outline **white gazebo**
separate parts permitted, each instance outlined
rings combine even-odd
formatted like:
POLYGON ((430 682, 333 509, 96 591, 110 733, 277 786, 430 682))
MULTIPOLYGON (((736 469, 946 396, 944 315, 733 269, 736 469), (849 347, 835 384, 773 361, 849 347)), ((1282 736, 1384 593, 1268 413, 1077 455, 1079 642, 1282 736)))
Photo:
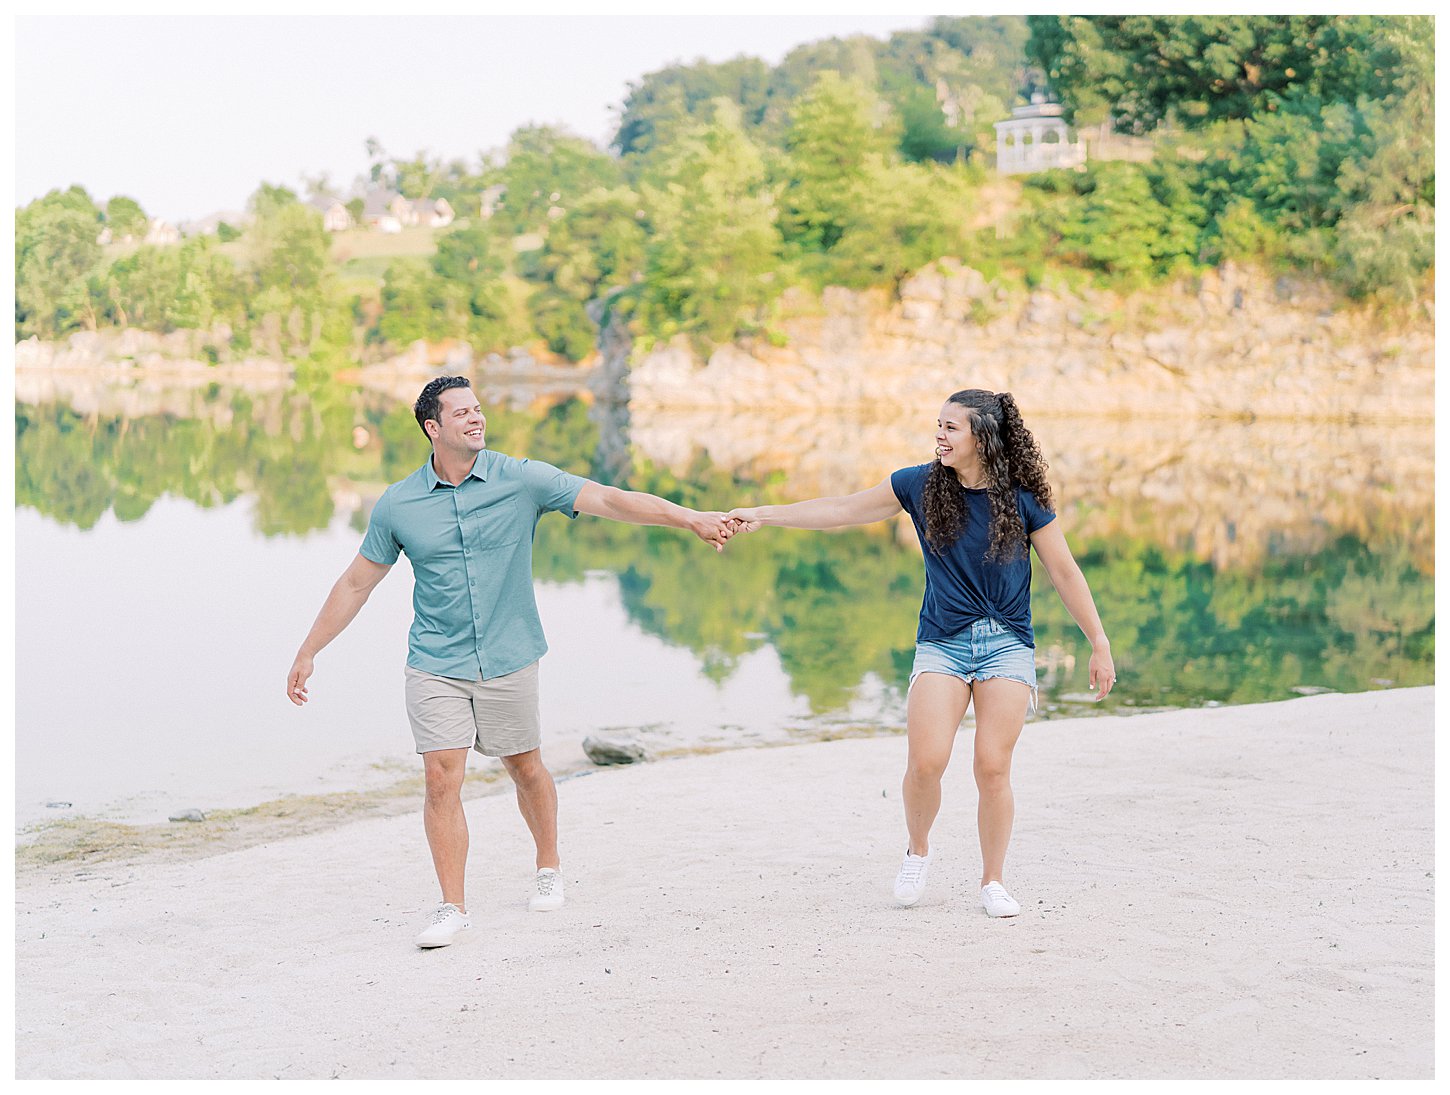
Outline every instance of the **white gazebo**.
POLYGON ((1032 104, 1013 108, 1011 119, 994 123, 997 135, 997 167, 1000 174, 1021 174, 1056 168, 1074 168, 1086 162, 1086 147, 1061 118, 1063 111, 1061 104, 1048 102, 1040 91, 1032 95, 1032 104))

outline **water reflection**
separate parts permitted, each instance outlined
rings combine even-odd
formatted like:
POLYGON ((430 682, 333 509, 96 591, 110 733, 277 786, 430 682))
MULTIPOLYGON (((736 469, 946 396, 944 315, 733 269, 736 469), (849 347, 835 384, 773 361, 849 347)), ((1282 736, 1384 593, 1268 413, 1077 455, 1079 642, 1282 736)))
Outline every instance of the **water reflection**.
MULTIPOLYGON (((1325 423, 1173 422, 1084 418, 1036 422, 1069 533, 1099 598, 1125 676, 1136 681, 1119 695, 1141 703, 1261 700, 1301 685, 1353 689, 1428 681, 1433 650, 1431 430, 1325 423)), ((382 486, 415 470, 428 450, 408 407, 340 384, 306 390, 157 392, 139 415, 136 392, 102 390, 77 407, 56 403, 16 406, 16 503, 85 530, 110 510, 123 522, 141 520, 157 499, 171 494, 206 508, 251 495, 257 532, 264 537, 326 529, 340 506, 358 530, 382 486)), ((797 688, 820 711, 839 704, 868 672, 899 683, 922 582, 914 541, 900 520, 894 536, 878 528, 822 535, 779 530, 735 541, 706 598, 686 577, 697 545, 671 531, 586 521, 567 531, 541 524, 535 572, 544 581, 577 581, 590 569, 617 574, 631 619, 646 631, 695 652, 719 679, 762 640, 774 645, 797 688)), ((933 424, 907 412, 876 418, 826 411, 811 419, 749 417, 726 425, 706 415, 635 417, 632 485, 696 506, 783 500, 871 485, 892 469, 923 457, 933 424)), ((578 397, 489 411, 490 444, 501 451, 536 455, 601 479, 599 430, 587 400, 578 397)), ((1052 691, 1078 688, 1075 630, 1039 572, 1035 607, 1052 691)))
MULTIPOLYGON (((1266 701, 1320 688, 1346 691, 1427 683, 1434 677, 1431 428, 1309 423, 1106 421, 1091 417, 1032 421, 1050 462, 1067 530, 1113 637, 1121 683, 1107 705, 1085 705, 1087 649, 1040 570, 1034 605, 1046 716, 1162 706, 1266 701)), ((264 568, 266 542, 307 536, 328 539, 327 572, 341 570, 381 489, 419 466, 428 449, 408 407, 389 396, 330 381, 298 387, 142 389, 99 384, 57 400, 17 387, 16 505, 90 537, 98 525, 146 525, 160 499, 180 499, 201 511, 245 502, 252 538, 228 531, 224 555, 230 568, 264 568)), ((767 653, 803 707, 797 713, 780 697, 759 717, 789 737, 809 721, 850 717, 898 726, 922 585, 920 556, 904 522, 829 534, 771 530, 733 542, 723 561, 678 532, 593 521, 543 521, 535 550, 535 572, 540 582, 581 591, 589 581, 611 581, 630 627, 689 654, 704 679, 727 684, 767 653)), ((628 485, 703 508, 859 489, 929 451, 935 407, 874 416, 826 410, 814 416, 720 420, 709 415, 634 416, 628 485)), ((603 439, 590 398, 518 390, 489 412, 490 445, 608 480, 600 452, 618 454, 620 437, 603 439)), ((299 595, 314 613, 331 577, 299 595)), ((114 634, 135 630, 135 619, 93 620, 114 634)), ((211 542, 173 545, 181 552, 217 553, 211 542)), ((28 582, 22 550, 18 584, 28 582)))

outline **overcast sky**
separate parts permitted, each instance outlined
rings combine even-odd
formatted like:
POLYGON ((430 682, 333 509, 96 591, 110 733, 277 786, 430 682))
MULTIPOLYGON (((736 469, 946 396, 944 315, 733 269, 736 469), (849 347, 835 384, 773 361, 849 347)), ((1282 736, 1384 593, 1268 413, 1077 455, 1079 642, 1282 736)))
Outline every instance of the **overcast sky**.
POLYGON ((480 151, 503 146, 510 131, 528 122, 555 123, 602 143, 610 137, 629 82, 671 63, 702 58, 719 62, 745 53, 776 64, 796 44, 862 32, 877 38, 926 25, 929 14, 888 15, 594 16, 461 16, 360 14, 352 16, 23 16, 16 21, 16 203, 23 204, 53 188, 82 184, 98 202, 122 193, 138 200, 150 214, 174 221, 240 207, 262 179, 298 186, 301 174, 324 172, 342 186, 367 168, 363 142, 374 135, 392 155, 429 154, 475 162, 480 151))

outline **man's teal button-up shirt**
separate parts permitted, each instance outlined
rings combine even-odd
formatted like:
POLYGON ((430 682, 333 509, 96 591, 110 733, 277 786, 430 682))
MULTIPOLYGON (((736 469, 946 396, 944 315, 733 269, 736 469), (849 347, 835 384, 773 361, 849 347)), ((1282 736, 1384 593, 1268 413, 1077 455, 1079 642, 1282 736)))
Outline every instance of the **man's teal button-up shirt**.
POLYGON ((360 553, 373 562, 391 566, 404 551, 414 569, 414 621, 409 634, 408 665, 435 675, 468 680, 496 678, 524 667, 541 657, 547 648, 534 596, 531 565, 534 530, 543 512, 553 510, 577 517, 572 505, 587 480, 540 461, 522 460, 484 449, 478 454, 471 472, 457 487, 437 477, 431 458, 414 474, 388 487, 374 507, 360 553))

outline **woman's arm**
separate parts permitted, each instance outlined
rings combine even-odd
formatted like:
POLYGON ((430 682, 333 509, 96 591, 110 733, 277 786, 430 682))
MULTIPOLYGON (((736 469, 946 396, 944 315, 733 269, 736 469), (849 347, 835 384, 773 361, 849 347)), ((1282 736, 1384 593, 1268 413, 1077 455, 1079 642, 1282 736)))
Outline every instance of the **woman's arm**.
POLYGON ((1030 540, 1065 606, 1093 647, 1089 667, 1089 689, 1097 689, 1099 701, 1110 692, 1116 680, 1109 642, 1101 622, 1089 587, 1065 540, 1058 521, 1053 521, 1032 533, 1030 540))
POLYGON ((888 478, 874 487, 850 495, 819 498, 790 504, 739 508, 726 513, 726 519, 740 522, 740 531, 752 532, 765 525, 805 529, 823 529, 876 522, 888 518, 902 509, 888 478))
POLYGON ((663 526, 687 529, 720 551, 734 532, 721 513, 695 511, 648 493, 623 490, 587 480, 575 499, 574 508, 579 512, 630 524, 663 526))

